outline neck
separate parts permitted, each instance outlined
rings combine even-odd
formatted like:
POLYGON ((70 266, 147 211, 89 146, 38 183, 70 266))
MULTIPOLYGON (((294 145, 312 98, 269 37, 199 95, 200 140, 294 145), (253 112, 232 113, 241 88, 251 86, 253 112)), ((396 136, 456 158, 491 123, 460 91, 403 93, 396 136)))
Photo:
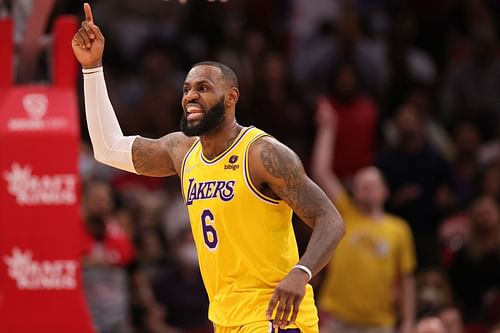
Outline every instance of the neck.
POLYGON ((238 124, 234 118, 230 124, 225 124, 219 129, 213 133, 201 136, 200 139, 204 156, 209 159, 216 157, 231 145, 240 132, 242 128, 242 126, 238 124))
POLYGON ((382 208, 380 207, 364 205, 358 204, 358 209, 365 215, 369 217, 375 221, 376 222, 381 219, 384 215, 385 214, 382 208))

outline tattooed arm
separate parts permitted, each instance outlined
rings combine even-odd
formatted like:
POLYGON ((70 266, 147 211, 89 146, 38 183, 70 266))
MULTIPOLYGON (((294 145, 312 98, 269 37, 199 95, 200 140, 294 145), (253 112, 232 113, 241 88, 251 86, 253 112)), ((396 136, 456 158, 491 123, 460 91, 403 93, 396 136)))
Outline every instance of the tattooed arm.
POLYGON ((150 176, 168 176, 176 173, 180 175, 180 169, 182 161, 187 151, 194 142, 195 138, 186 137, 182 132, 173 132, 159 139, 154 140, 141 137, 136 138, 132 146, 132 159, 135 169, 138 174, 150 176))
MULTIPOLYGON (((263 137, 251 145, 249 152, 249 169, 252 180, 264 193, 284 200, 306 224, 312 227, 313 231, 306 250, 298 264, 306 266, 311 270, 313 275, 319 272, 328 262, 333 251, 345 233, 343 220, 334 206, 322 190, 306 175, 301 162, 297 155, 287 147, 270 137, 263 137)), ((276 288, 268 308, 267 314, 269 319, 277 306, 277 312, 274 320, 276 326, 285 327, 287 320, 294 323, 300 303, 305 294, 305 286, 310 277, 302 270, 293 269, 276 288)))
POLYGON ((264 193, 284 200, 305 223, 314 228, 308 247, 299 263, 310 268, 314 274, 320 271, 328 262, 333 250, 344 234, 344 226, 343 221, 333 204, 319 187, 306 175, 301 162, 297 155, 287 147, 271 137, 265 137, 256 141, 250 148, 250 173, 253 181, 264 193))

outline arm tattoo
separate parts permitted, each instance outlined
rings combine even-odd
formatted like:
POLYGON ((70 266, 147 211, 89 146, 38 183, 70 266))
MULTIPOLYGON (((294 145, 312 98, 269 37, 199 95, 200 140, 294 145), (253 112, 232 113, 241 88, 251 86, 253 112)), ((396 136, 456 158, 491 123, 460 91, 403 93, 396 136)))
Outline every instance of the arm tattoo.
POLYGON ((172 174, 176 172, 175 165, 175 151, 181 142, 181 138, 177 136, 170 136, 155 140, 143 138, 139 138, 135 140, 132 149, 132 154, 134 166, 136 170, 139 174, 154 176, 162 176, 172 174))
POLYGON ((291 206, 301 218, 310 219, 325 214, 324 199, 320 190, 306 175, 299 159, 293 152, 281 146, 262 140, 262 144, 260 154, 260 158, 264 167, 272 176, 281 180, 285 184, 271 186, 272 190, 281 198, 291 206))
POLYGON ((148 140, 148 141, 137 138, 134 143, 132 151, 133 163, 136 170, 140 174, 147 174, 151 172, 153 168, 153 164, 150 160, 150 157, 155 149, 154 148, 154 144, 148 140))
POLYGON ((167 142, 167 149, 171 158, 171 169, 175 172, 180 173, 180 165, 184 156, 185 152, 180 152, 180 147, 184 139, 178 136, 174 136, 169 140, 167 142))
POLYGON ((332 253, 345 232, 344 224, 338 212, 323 191, 306 175, 298 156, 282 144, 264 138, 257 141, 259 145, 257 153, 259 154, 261 164, 260 166, 265 178, 265 182, 273 192, 285 201, 306 224, 314 228, 307 247, 299 263, 310 268, 315 274, 328 263, 332 253))

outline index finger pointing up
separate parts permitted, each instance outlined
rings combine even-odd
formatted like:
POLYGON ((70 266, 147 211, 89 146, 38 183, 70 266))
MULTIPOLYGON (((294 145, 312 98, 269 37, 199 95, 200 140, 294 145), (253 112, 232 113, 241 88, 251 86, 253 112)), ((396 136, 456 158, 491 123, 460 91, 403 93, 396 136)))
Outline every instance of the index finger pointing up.
POLYGON ((84 3, 85 20, 89 22, 93 22, 93 19, 91 7, 90 7, 89 3, 84 3))

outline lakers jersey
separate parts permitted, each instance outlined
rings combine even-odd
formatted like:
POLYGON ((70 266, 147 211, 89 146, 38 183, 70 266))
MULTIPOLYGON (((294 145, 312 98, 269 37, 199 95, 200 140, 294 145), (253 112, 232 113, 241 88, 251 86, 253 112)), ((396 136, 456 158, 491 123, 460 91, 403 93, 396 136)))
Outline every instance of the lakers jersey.
MULTIPOLYGON (((259 192, 249 177, 248 162, 248 152, 250 143, 268 134, 254 127, 243 128, 230 147, 213 159, 208 159, 203 155, 201 143, 197 140, 185 156, 181 171, 182 190, 189 213, 192 230, 198 252, 201 274, 210 300, 209 319, 216 324, 222 326, 238 326, 267 319, 265 313, 275 287, 299 260, 295 237, 291 222, 292 210, 286 203, 269 197, 259 192)), ((318 320, 311 286, 307 285, 306 294, 300 308, 297 323, 316 324, 318 320)))

